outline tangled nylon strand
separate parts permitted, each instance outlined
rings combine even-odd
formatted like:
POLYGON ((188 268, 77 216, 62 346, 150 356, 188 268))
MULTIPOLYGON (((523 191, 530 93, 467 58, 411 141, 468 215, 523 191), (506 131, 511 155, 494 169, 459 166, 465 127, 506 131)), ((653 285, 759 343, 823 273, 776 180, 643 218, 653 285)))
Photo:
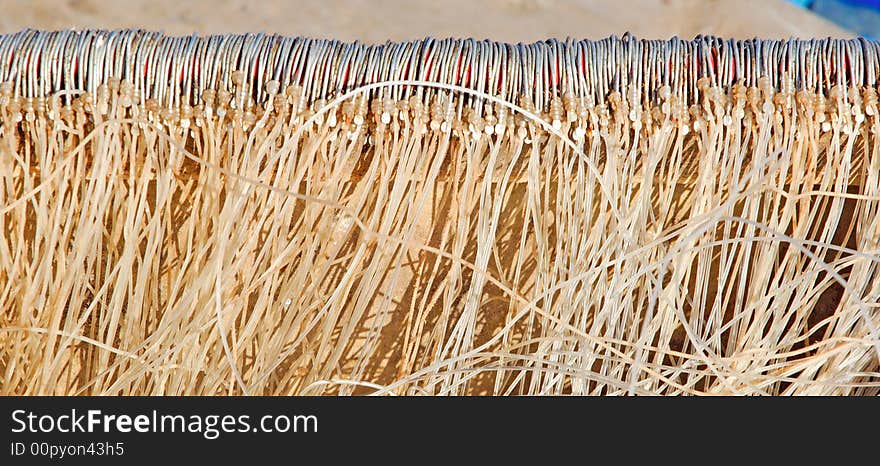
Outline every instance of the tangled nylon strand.
POLYGON ((880 155, 876 44, 865 40, 730 41, 717 39, 642 41, 631 37, 515 45, 467 40, 426 40, 374 46, 256 34, 174 38, 141 31, 25 32, 0 37, 0 350, 1 394, 352 394, 877 394, 880 389, 880 312, 880 155))

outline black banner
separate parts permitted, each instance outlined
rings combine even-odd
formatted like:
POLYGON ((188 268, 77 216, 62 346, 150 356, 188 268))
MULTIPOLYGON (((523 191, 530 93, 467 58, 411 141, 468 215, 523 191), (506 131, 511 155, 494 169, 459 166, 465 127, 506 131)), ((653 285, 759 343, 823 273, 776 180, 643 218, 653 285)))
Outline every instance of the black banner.
POLYGON ((102 397, 2 397, 2 464, 174 464, 197 461, 189 464, 236 464, 284 459, 281 464, 302 464, 316 460, 328 465, 353 460, 366 464, 383 463, 432 464, 439 460, 471 465, 479 456, 493 464, 506 458, 517 464, 529 457, 539 462, 577 458, 577 465, 600 457, 629 463, 638 458, 669 459, 702 451, 719 455, 766 459, 766 448, 790 459, 800 451, 812 459, 819 449, 833 447, 836 436, 848 445, 840 454, 874 454, 874 424, 880 403, 877 399, 736 399, 488 398, 348 398, 102 397))

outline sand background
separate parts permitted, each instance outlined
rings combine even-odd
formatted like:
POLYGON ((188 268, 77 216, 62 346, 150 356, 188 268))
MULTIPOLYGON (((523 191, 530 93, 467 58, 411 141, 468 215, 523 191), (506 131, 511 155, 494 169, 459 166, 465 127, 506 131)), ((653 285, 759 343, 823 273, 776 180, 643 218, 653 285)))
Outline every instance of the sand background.
POLYGON ((684 38, 705 34, 742 38, 835 37, 851 37, 850 33, 800 7, 778 0, 449 0, 441 1, 415 0, 115 0, 0 0, 0 33, 14 32, 24 28, 58 29, 71 28, 120 28, 135 27, 174 34, 240 32, 263 32, 375 42, 421 38, 425 36, 489 38, 506 42, 535 41, 551 37, 598 38, 629 31, 644 38, 666 38, 675 35, 684 38))

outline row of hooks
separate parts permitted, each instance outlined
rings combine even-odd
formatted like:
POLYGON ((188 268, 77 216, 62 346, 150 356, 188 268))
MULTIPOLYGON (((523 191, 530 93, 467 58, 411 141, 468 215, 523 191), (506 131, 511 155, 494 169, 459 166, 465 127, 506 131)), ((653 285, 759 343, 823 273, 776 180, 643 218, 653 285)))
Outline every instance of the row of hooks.
MULTIPOLYGON (((196 105, 204 89, 247 91, 257 102, 268 97, 266 83, 277 80, 283 90, 294 85, 303 103, 331 98, 361 86, 393 80, 414 80, 461 86, 511 101, 525 97, 539 110, 546 110, 552 100, 566 95, 598 102, 617 90, 624 98, 657 101, 664 86, 685 102, 697 101, 699 80, 727 89, 736 84, 756 87, 762 79, 776 90, 826 92, 834 86, 876 86, 880 62, 880 43, 864 39, 740 40, 703 36, 690 40, 640 40, 629 34, 597 40, 550 40, 526 44, 511 44, 475 39, 427 39, 372 45, 362 43, 261 34, 238 34, 174 37, 142 30, 24 31, 0 36, 0 82, 10 83, 15 97, 43 98, 63 90, 80 90, 92 93, 111 78, 128 81, 140 103, 150 98, 173 108, 181 104, 196 105)), ((370 95, 400 99, 416 95, 426 98, 443 91, 410 85, 395 85, 372 90, 370 95)))

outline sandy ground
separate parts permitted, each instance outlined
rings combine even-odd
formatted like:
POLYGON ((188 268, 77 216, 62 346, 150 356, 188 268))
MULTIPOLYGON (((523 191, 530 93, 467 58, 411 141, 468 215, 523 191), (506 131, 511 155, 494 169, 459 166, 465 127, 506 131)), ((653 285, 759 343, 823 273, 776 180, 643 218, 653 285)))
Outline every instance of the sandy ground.
POLYGON ((796 6, 777 0, 406 0, 115 0, 0 0, 0 32, 12 32, 25 28, 109 28, 136 27, 176 34, 236 32, 267 32, 374 42, 420 38, 426 36, 442 37, 465 36, 514 42, 539 40, 550 37, 597 38, 629 31, 641 37, 664 38, 676 35, 686 39, 702 33, 729 37, 748 38, 757 36, 767 38, 850 36, 848 32, 796 6))

